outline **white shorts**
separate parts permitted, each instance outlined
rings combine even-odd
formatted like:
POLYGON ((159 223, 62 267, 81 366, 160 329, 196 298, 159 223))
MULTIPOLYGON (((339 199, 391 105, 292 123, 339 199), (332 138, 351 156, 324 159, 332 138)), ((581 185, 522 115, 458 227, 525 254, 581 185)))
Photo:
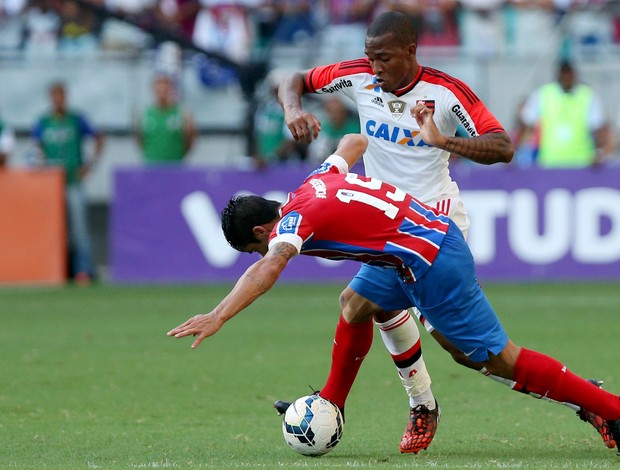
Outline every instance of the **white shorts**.
POLYGON ((462 201, 459 196, 452 197, 428 202, 426 204, 436 209, 441 213, 450 217, 460 229, 466 241, 470 224, 470 220, 466 209, 462 201))

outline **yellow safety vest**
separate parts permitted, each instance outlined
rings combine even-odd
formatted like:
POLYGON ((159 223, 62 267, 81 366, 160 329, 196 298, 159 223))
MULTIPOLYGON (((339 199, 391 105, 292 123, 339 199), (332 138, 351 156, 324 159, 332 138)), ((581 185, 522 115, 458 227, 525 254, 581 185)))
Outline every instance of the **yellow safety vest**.
POLYGON ((596 149, 592 134, 588 125, 588 115, 590 107, 592 92, 590 88, 584 85, 578 85, 569 93, 565 93, 558 83, 550 83, 542 87, 540 91, 540 145, 538 157, 539 166, 548 168, 552 167, 577 168, 591 165, 595 161, 596 149))

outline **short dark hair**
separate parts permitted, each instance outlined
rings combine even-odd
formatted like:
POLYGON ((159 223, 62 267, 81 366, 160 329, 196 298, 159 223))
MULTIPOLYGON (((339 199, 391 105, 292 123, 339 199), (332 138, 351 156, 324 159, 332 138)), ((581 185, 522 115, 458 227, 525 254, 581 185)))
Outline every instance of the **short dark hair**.
POLYGON ((48 91, 51 92, 57 90, 67 91, 66 90, 66 83, 63 81, 58 79, 51 82, 48 86, 48 91))
POLYGON ((396 42, 401 45, 417 44, 417 33, 415 21, 413 17, 402 12, 396 11, 388 11, 378 16, 368 27, 366 37, 373 38, 392 33, 396 42))
POLYGON ((568 59, 564 59, 559 62, 558 67, 558 71, 559 73, 570 72, 574 72, 575 70, 574 65, 568 59))
POLYGON ((279 217, 279 209, 282 203, 275 201, 266 199, 259 196, 250 195, 232 197, 221 213, 221 227, 226 239, 232 248, 240 252, 249 244, 257 241, 253 233, 253 227, 271 222, 279 217))

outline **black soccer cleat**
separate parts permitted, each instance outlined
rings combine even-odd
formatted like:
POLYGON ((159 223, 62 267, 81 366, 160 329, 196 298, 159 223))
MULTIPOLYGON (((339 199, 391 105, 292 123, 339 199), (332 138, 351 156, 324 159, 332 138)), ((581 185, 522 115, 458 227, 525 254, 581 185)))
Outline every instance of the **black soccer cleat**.
POLYGON ((291 406, 291 403, 286 401, 280 400, 274 402, 273 406, 276 410, 278 414, 278 416, 280 416, 285 414, 287 409, 291 406))

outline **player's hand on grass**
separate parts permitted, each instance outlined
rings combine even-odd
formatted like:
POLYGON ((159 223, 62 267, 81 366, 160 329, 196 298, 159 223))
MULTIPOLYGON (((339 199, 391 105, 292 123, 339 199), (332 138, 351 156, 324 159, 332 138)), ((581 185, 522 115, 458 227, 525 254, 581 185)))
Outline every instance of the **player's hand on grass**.
POLYGON ((182 338, 188 336, 196 336, 197 338, 190 347, 195 348, 206 338, 216 333, 222 326, 224 322, 216 315, 212 313, 208 314, 200 314, 195 316, 168 332, 167 335, 178 338, 182 338))
POLYGON ((303 143, 311 143, 313 139, 316 139, 321 129, 321 124, 317 117, 311 113, 306 112, 302 110, 290 112, 286 114, 286 124, 290 131, 295 141, 303 143))

